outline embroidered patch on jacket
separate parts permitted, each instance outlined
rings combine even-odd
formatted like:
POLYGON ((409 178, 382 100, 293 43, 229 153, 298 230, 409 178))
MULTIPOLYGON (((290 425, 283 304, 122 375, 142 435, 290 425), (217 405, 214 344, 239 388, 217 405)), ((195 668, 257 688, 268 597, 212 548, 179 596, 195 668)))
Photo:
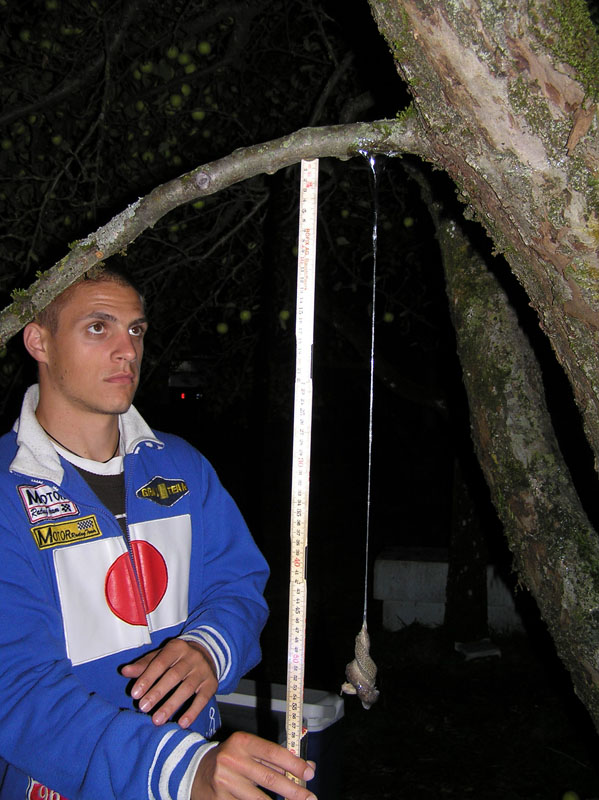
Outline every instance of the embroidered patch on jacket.
POLYGON ((95 514, 66 522, 44 524, 30 529, 39 550, 84 541, 98 537, 102 535, 95 514))
POLYGON ((172 506, 185 495, 189 492, 187 484, 182 479, 166 479, 160 476, 155 476, 152 480, 143 486, 136 492, 136 496, 141 499, 149 499, 163 506, 172 506))
POLYGON ((26 800, 66 800, 66 798, 57 792, 48 788, 37 781, 36 781, 29 777, 28 782, 26 800))
POLYGON ((79 514, 79 510, 76 504, 70 500, 55 486, 45 485, 21 485, 17 487, 20 497, 30 522, 34 523, 42 519, 55 519, 79 514))

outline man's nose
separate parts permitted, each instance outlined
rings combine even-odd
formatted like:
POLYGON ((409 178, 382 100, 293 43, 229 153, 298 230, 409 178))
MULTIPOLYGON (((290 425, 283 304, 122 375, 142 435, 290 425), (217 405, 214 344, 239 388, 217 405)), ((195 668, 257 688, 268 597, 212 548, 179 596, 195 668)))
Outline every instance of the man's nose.
POLYGON ((127 332, 120 336, 115 349, 115 355, 116 359, 131 362, 135 361, 138 357, 138 353, 135 344, 134 338, 127 332))

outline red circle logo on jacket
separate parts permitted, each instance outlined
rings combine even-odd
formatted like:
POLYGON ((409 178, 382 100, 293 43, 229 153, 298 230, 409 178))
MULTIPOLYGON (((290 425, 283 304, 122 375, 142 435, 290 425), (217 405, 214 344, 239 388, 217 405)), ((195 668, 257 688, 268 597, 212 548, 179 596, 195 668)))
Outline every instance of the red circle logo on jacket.
POLYGON ((135 568, 134 570, 129 553, 124 553, 116 559, 107 572, 105 583, 105 596, 110 609, 118 618, 131 625, 147 625, 146 615, 155 610, 164 596, 168 583, 168 573, 165 560, 158 550, 147 541, 132 541, 130 545, 135 568))

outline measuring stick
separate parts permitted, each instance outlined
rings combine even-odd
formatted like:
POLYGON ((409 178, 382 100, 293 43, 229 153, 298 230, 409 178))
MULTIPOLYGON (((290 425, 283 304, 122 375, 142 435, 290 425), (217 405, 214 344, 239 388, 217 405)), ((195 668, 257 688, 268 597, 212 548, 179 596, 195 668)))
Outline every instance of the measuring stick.
POLYGON ((318 160, 301 161, 296 314, 296 375, 295 382, 290 535, 291 543, 290 564, 287 694, 286 723, 287 749, 300 756, 303 730, 303 708, 307 585, 306 575, 312 411, 312 362, 318 189, 318 160))

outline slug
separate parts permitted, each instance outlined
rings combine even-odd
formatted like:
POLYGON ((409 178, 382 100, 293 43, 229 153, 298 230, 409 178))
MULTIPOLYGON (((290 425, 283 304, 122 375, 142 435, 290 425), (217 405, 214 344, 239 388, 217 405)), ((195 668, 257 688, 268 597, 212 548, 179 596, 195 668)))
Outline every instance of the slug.
POLYGON ((355 640, 355 658, 346 667, 346 675, 347 681, 343 683, 341 689, 342 693, 357 695, 361 701, 364 708, 369 709, 376 701, 380 694, 375 685, 377 668, 369 653, 370 647, 370 641, 365 620, 361 629, 355 640))

